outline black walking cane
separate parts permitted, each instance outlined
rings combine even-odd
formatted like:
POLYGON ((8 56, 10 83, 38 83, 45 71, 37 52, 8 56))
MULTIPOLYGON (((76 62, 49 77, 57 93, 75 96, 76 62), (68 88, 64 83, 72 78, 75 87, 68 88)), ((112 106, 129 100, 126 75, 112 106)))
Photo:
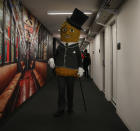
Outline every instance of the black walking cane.
POLYGON ((82 87, 81 79, 79 78, 80 87, 82 95, 84 108, 85 110, 85 112, 87 112, 87 108, 85 100, 84 93, 82 87))

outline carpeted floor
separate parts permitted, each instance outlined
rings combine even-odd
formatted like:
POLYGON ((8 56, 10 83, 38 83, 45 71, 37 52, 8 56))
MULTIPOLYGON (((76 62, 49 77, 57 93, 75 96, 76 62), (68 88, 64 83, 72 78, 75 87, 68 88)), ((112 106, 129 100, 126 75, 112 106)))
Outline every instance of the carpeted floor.
POLYGON ((42 88, 30 99, 26 102, 14 113, 7 119, 0 129, 0 131, 128 131, 128 130, 122 122, 115 112, 115 109, 111 103, 106 101, 102 92, 99 91, 95 86, 91 80, 88 80, 82 79, 82 85, 85 95, 88 111, 89 112, 84 112, 83 103, 81 92, 79 85, 79 81, 77 80, 75 84, 75 96, 74 101, 75 109, 74 107, 75 113, 72 115, 68 115, 67 113, 62 117, 58 118, 54 118, 53 115, 57 108, 57 85, 55 77, 52 77, 49 81, 48 85, 47 86, 42 88))

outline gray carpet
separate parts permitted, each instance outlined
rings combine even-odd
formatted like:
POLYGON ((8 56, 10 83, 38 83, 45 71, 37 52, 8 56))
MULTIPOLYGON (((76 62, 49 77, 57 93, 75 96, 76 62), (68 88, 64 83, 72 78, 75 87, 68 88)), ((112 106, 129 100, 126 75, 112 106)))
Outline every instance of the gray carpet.
POLYGON ((7 119, 0 129, 0 131, 33 131, 87 131, 128 131, 128 130, 122 122, 115 112, 115 109, 111 103, 106 101, 102 92, 99 91, 91 80, 88 80, 82 79, 82 84, 85 94, 86 101, 88 110, 88 112, 84 112, 82 97, 78 81, 76 81, 75 86, 75 90, 74 107, 75 113, 72 115, 68 115, 66 112, 64 116, 63 116, 59 118, 54 118, 53 115, 57 108, 57 85, 55 77, 51 77, 46 87, 41 88, 39 91, 26 102, 15 112, 7 119))

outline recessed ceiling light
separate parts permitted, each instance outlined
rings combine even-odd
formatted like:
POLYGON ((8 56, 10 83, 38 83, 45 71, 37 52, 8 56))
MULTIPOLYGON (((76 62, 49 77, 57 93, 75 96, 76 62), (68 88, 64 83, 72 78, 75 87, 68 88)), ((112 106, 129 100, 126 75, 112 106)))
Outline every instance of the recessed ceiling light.
MULTIPOLYGON (((55 11, 57 12, 51 11, 46 12, 49 14, 47 15, 70 15, 74 12, 65 12, 55 11)), ((91 12, 84 12, 84 14, 91 15, 93 13, 91 12)))

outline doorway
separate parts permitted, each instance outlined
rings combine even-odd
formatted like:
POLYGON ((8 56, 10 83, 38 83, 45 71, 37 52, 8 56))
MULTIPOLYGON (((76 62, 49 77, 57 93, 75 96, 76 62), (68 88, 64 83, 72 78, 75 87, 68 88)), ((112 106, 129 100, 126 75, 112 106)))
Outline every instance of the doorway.
POLYGON ((105 94, 105 33, 104 29, 101 33, 101 46, 100 44, 101 52, 101 61, 102 65, 101 63, 102 67, 102 90, 105 94))

